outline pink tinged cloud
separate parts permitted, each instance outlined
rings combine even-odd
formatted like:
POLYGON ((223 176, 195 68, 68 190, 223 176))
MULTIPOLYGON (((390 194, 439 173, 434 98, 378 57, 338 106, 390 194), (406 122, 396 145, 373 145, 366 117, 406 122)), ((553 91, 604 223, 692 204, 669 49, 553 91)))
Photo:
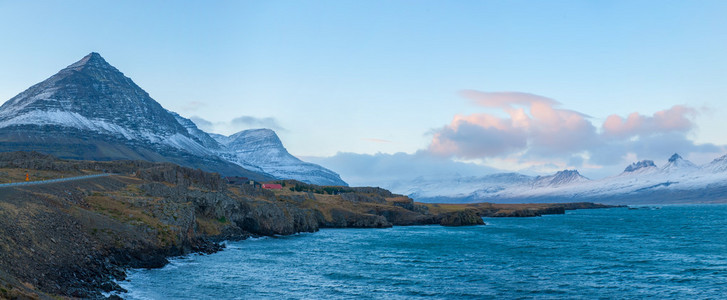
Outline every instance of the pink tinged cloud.
POLYGON ((492 113, 479 113, 468 115, 456 115, 451 123, 434 131, 432 139, 427 151, 440 156, 470 159, 514 159, 523 165, 541 159, 575 165, 619 163, 629 155, 637 157, 654 158, 677 152, 684 154, 719 151, 719 147, 712 144, 697 145, 686 136, 696 126, 693 120, 697 114, 696 110, 687 106, 677 105, 649 116, 635 112, 625 117, 610 115, 598 130, 585 114, 576 111, 559 108, 558 101, 536 95, 516 92, 490 93, 468 90, 460 93, 479 106, 496 111, 492 113))
POLYGON ((625 119, 617 115, 610 115, 603 124, 603 133, 605 137, 628 138, 639 136, 650 135, 660 133, 681 132, 683 133, 692 130, 695 126, 693 119, 697 113, 695 109, 680 105, 676 105, 666 110, 658 111, 652 116, 648 116, 642 115, 636 112, 630 114, 625 119))
POLYGON ((500 108, 504 109, 512 107, 514 105, 521 105, 526 106, 535 103, 544 103, 552 106, 560 103, 552 99, 534 94, 518 92, 484 92, 472 90, 462 90, 460 95, 483 107, 500 108))
POLYGON ((432 153, 444 156, 457 156, 463 158, 478 158, 492 156, 496 156, 518 150, 524 148, 527 144, 527 134, 523 131, 508 125, 502 124, 498 124, 495 126, 485 126, 481 123, 473 123, 463 119, 455 121, 450 125, 443 128, 435 132, 431 143, 429 149, 432 153))
POLYGON ((485 113, 464 116, 456 115, 450 124, 436 131, 428 149, 434 153, 445 156, 455 156, 465 158, 475 158, 501 156, 531 148, 545 154, 558 153, 582 149, 584 144, 592 139, 596 129, 587 119, 586 115, 573 111, 556 108, 559 103, 551 99, 531 94, 513 92, 487 93, 468 90, 460 93, 480 106, 501 109, 509 116, 504 118, 485 113))

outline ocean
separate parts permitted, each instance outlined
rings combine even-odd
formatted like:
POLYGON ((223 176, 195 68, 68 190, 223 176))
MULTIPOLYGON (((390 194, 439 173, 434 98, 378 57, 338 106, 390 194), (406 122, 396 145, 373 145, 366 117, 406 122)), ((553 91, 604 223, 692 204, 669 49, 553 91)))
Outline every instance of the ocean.
POLYGON ((485 218, 486 226, 451 227, 431 226, 396 227, 387 229, 326 229, 313 233, 229 242, 226 250, 210 255, 193 255, 172 259, 170 264, 160 269, 131 270, 126 281, 119 283, 130 292, 120 295, 129 299, 251 299, 264 298, 287 299, 354 299, 358 298, 407 299, 570 298, 677 298, 682 299, 727 298, 727 205, 673 205, 635 209, 619 208, 569 211, 565 214, 530 218, 485 218))

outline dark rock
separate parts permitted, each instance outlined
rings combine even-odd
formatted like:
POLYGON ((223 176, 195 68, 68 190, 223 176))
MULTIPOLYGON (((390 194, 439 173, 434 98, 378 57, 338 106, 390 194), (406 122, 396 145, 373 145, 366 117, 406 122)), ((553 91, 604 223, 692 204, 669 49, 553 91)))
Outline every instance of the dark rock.
POLYGON ((472 209, 465 209, 465 210, 448 213, 443 216, 440 222, 440 225, 445 226, 458 226, 479 225, 483 225, 485 224, 482 218, 478 215, 476 210, 472 209))
POLYGON ((394 226, 384 217, 372 214, 361 214, 342 209, 334 209, 330 211, 333 221, 325 223, 323 227, 336 228, 345 228, 349 227, 358 228, 386 228, 394 226))

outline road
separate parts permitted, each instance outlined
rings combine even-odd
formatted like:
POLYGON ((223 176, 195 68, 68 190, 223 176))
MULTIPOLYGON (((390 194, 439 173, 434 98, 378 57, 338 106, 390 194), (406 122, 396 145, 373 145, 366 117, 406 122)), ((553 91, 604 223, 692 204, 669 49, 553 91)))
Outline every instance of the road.
POLYGON ((111 175, 116 175, 112 173, 104 173, 100 174, 88 175, 80 176, 63 178, 47 180, 39 181, 26 181, 10 183, 0 184, 0 188, 9 187, 23 186, 32 185, 36 185, 54 183, 70 181, 80 180, 92 178, 109 176, 111 175))

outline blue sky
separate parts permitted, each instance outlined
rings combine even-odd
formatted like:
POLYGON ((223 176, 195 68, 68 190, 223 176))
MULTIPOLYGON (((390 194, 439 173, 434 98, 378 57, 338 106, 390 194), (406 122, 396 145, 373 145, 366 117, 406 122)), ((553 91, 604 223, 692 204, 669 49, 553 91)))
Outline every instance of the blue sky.
POLYGON ((199 2, 169 1, 0 1, 0 99, 6 100, 95 50, 151 94, 162 106, 191 118, 207 131, 229 134, 245 128, 270 127, 276 130, 290 152, 337 169, 360 162, 400 152, 432 158, 434 174, 446 168, 441 161, 458 161, 451 169, 470 174, 492 171, 488 168, 459 168, 466 162, 502 169, 545 172, 574 167, 595 178, 621 171, 626 164, 638 159, 666 160, 668 152, 678 152, 700 164, 724 153, 727 140, 721 119, 727 112, 727 17, 726 1, 212 1, 199 2), (572 127, 559 127, 561 119, 547 121, 533 116, 535 102, 522 99, 523 94, 551 99, 545 111, 581 119, 572 127), (560 141, 581 134, 585 145, 568 147, 570 140, 550 147, 546 141, 560 141), (508 109, 523 109, 531 121, 515 124, 508 109), (611 115, 623 117, 622 124, 609 133, 603 126, 611 115), (492 105, 492 97, 508 92, 507 105, 492 105), (325 160, 338 153, 361 154, 341 156, 325 160), (507 127, 491 127, 494 121, 507 127), (629 124, 627 116, 637 113, 629 124))

